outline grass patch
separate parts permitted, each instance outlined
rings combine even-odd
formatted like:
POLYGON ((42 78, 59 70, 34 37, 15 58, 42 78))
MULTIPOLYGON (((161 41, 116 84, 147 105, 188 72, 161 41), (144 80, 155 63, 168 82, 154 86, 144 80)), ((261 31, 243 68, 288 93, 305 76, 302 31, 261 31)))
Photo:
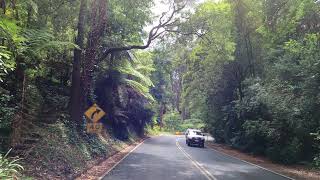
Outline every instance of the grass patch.
POLYGON ((0 179, 16 179, 19 174, 19 172, 23 170, 23 167, 17 162, 21 159, 11 158, 8 157, 8 156, 11 150, 10 150, 4 155, 0 154, 0 179))

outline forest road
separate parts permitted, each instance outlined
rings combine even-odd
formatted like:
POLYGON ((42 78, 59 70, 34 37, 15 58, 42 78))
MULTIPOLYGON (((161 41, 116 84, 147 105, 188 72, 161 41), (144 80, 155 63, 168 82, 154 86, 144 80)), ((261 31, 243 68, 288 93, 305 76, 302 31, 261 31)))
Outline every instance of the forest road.
POLYGON ((285 180, 289 178, 269 171, 226 155, 220 153, 211 149, 207 148, 189 147, 185 144, 185 140, 183 136, 158 136, 156 137, 151 137, 133 151, 122 161, 109 172, 106 176, 101 179, 106 180, 169 180, 173 179, 178 180, 256 180, 285 180))

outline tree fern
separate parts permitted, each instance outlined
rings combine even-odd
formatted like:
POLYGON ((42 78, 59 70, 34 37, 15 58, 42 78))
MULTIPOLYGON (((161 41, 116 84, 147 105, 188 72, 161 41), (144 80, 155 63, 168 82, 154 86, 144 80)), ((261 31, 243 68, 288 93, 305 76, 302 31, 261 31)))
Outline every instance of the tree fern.
POLYGON ((130 52, 127 52, 125 57, 131 61, 125 60, 121 63, 119 63, 117 67, 115 69, 121 73, 128 76, 123 76, 123 77, 121 81, 125 84, 133 89, 139 94, 143 96, 149 100, 154 101, 154 99, 150 93, 149 92, 149 88, 154 86, 149 76, 148 77, 148 73, 153 71, 154 69, 148 64, 144 64, 130 52))
POLYGON ((125 67, 118 67, 117 70, 123 74, 125 74, 133 76, 139 80, 140 81, 147 86, 154 86, 150 78, 141 73, 133 67, 128 63, 125 67))
POLYGON ((140 72, 151 72, 155 71, 155 68, 150 65, 145 65, 139 64, 135 67, 135 71, 136 70, 140 72))
POLYGON ((72 49, 76 47, 77 47, 74 43, 61 41, 56 41, 54 36, 52 34, 45 30, 29 29, 27 29, 20 33, 24 37, 24 41, 22 41, 23 47, 22 49, 21 47, 22 53, 30 54, 37 54, 41 53, 41 51, 50 49, 51 48, 63 48, 72 49))
POLYGON ((147 87, 140 83, 136 81, 127 79, 123 79, 122 81, 127 85, 134 89, 135 91, 149 100, 154 101, 155 101, 153 97, 149 92, 149 87, 147 87))
MULTIPOLYGON (((62 41, 57 41, 55 37, 46 29, 38 29, 22 28, 18 26, 16 21, 4 17, 0 17, 0 37, 3 37, 6 41, 6 45, 9 51, 15 52, 13 53, 17 55, 21 54, 25 56, 32 55, 30 56, 39 55, 43 51, 53 48, 58 49, 69 49, 78 48, 74 43, 62 41)), ((35 3, 30 3, 33 4, 35 3)))
POLYGON ((15 66, 15 64, 11 57, 12 57, 12 55, 10 51, 8 51, 6 47, 2 46, 0 46, 0 82, 4 81, 3 80, 2 78, 6 75, 7 75, 9 70, 13 70, 15 66))

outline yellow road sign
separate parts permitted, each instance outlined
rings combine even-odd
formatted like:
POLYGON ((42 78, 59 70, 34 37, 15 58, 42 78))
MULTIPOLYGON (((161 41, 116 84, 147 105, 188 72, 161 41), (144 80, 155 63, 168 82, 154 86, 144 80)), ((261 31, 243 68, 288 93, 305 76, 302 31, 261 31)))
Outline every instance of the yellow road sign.
POLYGON ((106 113, 96 104, 95 104, 89 108, 85 113, 85 116, 89 119, 95 123, 97 123, 106 113))

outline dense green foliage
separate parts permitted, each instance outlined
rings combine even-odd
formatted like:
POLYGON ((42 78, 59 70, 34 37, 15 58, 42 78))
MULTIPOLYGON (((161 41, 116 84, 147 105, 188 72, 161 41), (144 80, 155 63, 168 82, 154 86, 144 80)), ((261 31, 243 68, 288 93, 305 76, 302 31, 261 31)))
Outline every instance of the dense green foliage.
POLYGON ((170 9, 157 17, 156 24, 149 33, 145 31, 147 25, 155 20, 151 14, 153 1, 145 0, 61 0, 57 1, 45 0, 2 0, 0 19, 0 152, 5 153, 12 147, 12 153, 24 157, 26 161, 37 160, 42 168, 60 171, 50 166, 49 162, 53 155, 66 161, 53 161, 57 164, 65 162, 70 169, 55 175, 69 177, 83 167, 77 166, 105 153, 112 143, 107 143, 102 139, 114 139, 127 140, 134 134, 143 137, 146 125, 147 132, 156 133, 163 131, 184 131, 188 128, 198 128, 210 132, 218 143, 224 143, 249 153, 264 155, 276 161, 288 164, 302 162, 308 162, 320 167, 320 147, 319 143, 320 117, 320 4, 314 0, 250 0, 190 1, 169 1, 170 9), (104 133, 105 138, 85 133, 85 126, 89 121, 83 116, 84 111, 96 102, 107 114, 101 121, 110 137, 104 133), (150 51, 142 51, 149 47, 152 41, 157 42, 150 51), (77 162, 71 161, 81 155, 77 162), (69 154, 64 149, 68 149, 73 152, 69 154), (68 142, 62 142, 57 139, 63 139, 68 142))
POLYGON ((320 36, 319 31, 320 5, 312 0, 297 0, 277 1, 273 0, 261 1, 253 1, 243 0, 229 1, 225 0, 217 2, 208 1, 199 5, 186 21, 173 30, 178 34, 175 43, 171 43, 169 48, 177 50, 171 57, 183 64, 185 70, 180 73, 183 78, 182 106, 190 111, 190 117, 203 119, 208 129, 219 143, 225 143, 247 152, 265 155, 276 161, 289 164, 304 161, 319 163, 319 143, 312 133, 318 132, 320 127, 319 115, 320 57, 320 36))
MULTIPOLYGON (((7 1, 1 1, 0 28, 0 152, 3 153, 12 148, 12 155, 21 155, 29 175, 42 174, 69 178, 85 168, 86 162, 101 156, 105 156, 113 152, 115 138, 128 141, 134 135, 144 136, 144 125, 150 121, 152 116, 151 104, 154 100, 148 89, 154 86, 150 79, 152 71, 154 71, 153 62, 150 53, 132 49, 115 51, 104 56, 108 49, 127 45, 142 44, 146 34, 143 28, 151 21, 150 9, 153 3, 147 0, 138 1, 132 0, 75 0, 71 1, 65 0, 54 1, 48 0, 33 0, 27 1, 21 0, 7 1), (107 129, 105 137, 85 133, 85 125, 91 121, 85 120, 83 113, 92 103, 97 103, 107 114, 101 121, 107 129), (75 117, 72 113, 72 107, 80 107, 75 117)), ((1 174, 4 167, 0 166, 1 174)))
MULTIPOLYGON (((11 4, 7 4, 3 14, 1 14, 0 29, 1 46, 0 51, 0 63, 1 121, 0 125, 2 132, 16 130, 21 134, 20 130, 10 128, 15 121, 33 121, 31 126, 40 124, 37 122, 54 123, 59 120, 57 116, 65 117, 68 113, 71 81, 70 77, 73 64, 72 60, 73 56, 72 50, 81 48, 72 41, 77 33, 76 25, 81 1, 62 1, 55 3, 48 1, 15 1, 11 4)), ((115 52, 111 57, 109 56, 93 65, 100 67, 95 73, 93 79, 98 81, 103 78, 107 78, 113 74, 120 74, 108 79, 117 83, 99 84, 98 88, 112 88, 112 91, 123 91, 111 100, 101 99, 99 95, 95 94, 93 87, 91 90, 88 103, 83 108, 90 106, 92 102, 105 101, 112 103, 131 94, 128 100, 137 98, 143 108, 147 100, 142 101, 138 98, 143 99, 147 98, 153 100, 147 89, 153 85, 148 76, 153 69, 151 61, 147 59, 147 55, 142 55, 138 52, 115 52), (139 58, 131 58, 134 56, 142 56, 139 58)), ((124 45, 130 43, 142 43, 143 26, 150 20, 149 16, 151 3, 139 1, 140 2, 130 1, 129 6, 127 1, 109 1, 107 10, 110 16, 105 29, 109 35, 103 32, 99 46, 104 47, 96 53, 102 53, 104 48, 124 45)), ((96 8, 88 9, 89 5, 94 5, 99 1, 82 1, 86 7, 85 16, 88 21, 82 22, 85 26, 84 35, 85 51, 93 46, 89 40, 92 36, 89 32, 92 25, 88 22, 95 12, 96 8)), ((81 68, 84 73, 88 60, 85 56, 81 68)), ((113 117, 115 112, 104 107, 113 117)), ((126 108, 121 106, 120 111, 126 108)), ((17 137, 18 141, 22 140, 17 137)))
POLYGON ((166 113, 163 118, 163 122, 164 126, 163 130, 166 132, 172 132, 170 133, 180 132, 184 132, 189 128, 204 130, 205 125, 202 120, 198 119, 188 119, 182 120, 180 114, 177 112, 173 112, 169 113, 166 113))

